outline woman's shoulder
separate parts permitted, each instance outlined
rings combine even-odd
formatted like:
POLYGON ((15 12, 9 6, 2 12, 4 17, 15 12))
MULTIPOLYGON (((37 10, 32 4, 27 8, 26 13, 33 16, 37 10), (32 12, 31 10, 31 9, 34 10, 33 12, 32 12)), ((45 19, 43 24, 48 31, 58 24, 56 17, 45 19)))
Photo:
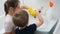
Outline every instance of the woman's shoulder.
POLYGON ((12 16, 8 15, 6 15, 5 18, 5 22, 9 22, 7 23, 12 22, 12 16))

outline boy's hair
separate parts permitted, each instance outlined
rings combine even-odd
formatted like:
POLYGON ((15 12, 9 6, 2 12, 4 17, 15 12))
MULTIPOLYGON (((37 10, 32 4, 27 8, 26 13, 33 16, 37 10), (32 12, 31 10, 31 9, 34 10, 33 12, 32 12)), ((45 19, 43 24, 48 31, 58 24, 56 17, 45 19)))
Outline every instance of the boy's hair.
POLYGON ((27 25, 28 23, 29 17, 27 11, 23 10, 18 11, 20 12, 14 14, 13 17, 13 21, 15 25, 19 27, 23 27, 27 25))
POLYGON ((4 4, 4 9, 7 16, 8 12, 8 11, 10 7, 15 8, 17 7, 19 0, 7 0, 4 4))

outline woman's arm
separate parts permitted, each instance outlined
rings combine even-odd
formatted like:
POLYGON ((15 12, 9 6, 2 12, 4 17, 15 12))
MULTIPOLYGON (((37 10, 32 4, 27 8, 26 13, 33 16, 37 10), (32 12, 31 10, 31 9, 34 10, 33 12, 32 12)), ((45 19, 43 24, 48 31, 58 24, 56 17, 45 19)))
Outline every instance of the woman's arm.
POLYGON ((11 22, 7 20, 7 23, 6 21, 4 25, 5 31, 5 33, 3 34, 15 34, 14 30, 14 26, 12 22, 11 24, 11 22))
POLYGON ((15 32, 6 32, 3 34, 15 34, 15 32))

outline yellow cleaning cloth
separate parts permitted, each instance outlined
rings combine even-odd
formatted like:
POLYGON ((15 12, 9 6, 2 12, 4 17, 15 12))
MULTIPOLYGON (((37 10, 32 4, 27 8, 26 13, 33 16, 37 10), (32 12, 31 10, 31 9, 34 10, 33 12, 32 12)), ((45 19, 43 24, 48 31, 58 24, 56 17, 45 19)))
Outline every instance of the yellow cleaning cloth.
POLYGON ((36 13, 35 10, 31 9, 33 8, 28 8, 29 13, 34 17, 36 17, 36 13))

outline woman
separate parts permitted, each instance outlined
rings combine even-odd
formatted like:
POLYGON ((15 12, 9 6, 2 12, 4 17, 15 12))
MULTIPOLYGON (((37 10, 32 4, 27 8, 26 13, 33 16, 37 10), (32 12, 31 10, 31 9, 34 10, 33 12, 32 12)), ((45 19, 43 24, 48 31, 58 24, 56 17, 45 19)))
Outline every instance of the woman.
POLYGON ((4 9, 6 14, 6 18, 4 26, 5 28, 5 34, 14 34, 14 29, 16 28, 14 24, 13 25, 12 17, 15 11, 16 11, 20 9, 20 4, 19 0, 7 0, 4 5, 4 9))

